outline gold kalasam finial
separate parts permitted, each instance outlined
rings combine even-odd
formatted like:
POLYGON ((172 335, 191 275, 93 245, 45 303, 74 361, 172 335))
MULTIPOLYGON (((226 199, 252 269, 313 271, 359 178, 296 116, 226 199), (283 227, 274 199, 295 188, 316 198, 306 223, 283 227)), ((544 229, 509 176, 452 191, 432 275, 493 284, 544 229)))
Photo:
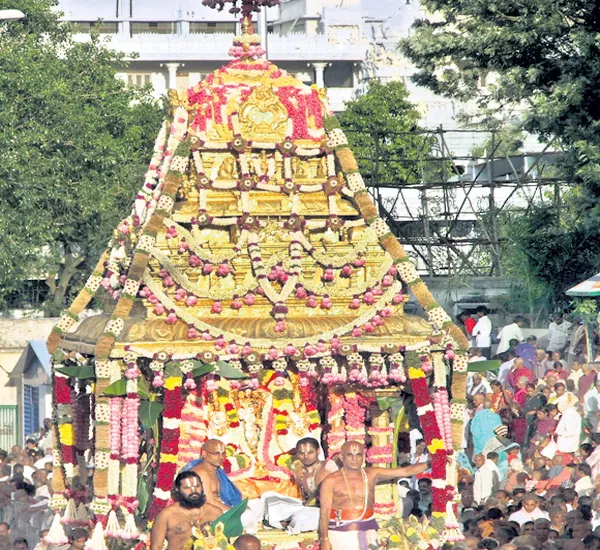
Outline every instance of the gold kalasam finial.
POLYGON ((241 24, 242 35, 253 34, 252 20, 251 16, 247 15, 246 15, 242 17, 241 24))

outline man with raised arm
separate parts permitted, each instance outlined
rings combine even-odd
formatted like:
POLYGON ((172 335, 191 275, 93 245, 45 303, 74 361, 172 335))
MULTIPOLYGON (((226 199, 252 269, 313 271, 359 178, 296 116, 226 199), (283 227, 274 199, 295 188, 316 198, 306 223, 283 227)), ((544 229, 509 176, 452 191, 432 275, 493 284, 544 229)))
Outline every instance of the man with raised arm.
POLYGON ((205 523, 215 521, 221 514, 220 509, 206 502, 206 497, 200 477, 192 471, 185 471, 176 476, 172 492, 173 503, 161 511, 154 521, 151 536, 151 550, 162 550, 163 544, 167 540, 169 550, 183 550, 190 540, 193 527, 199 527, 205 523))
POLYGON ((375 485, 379 482, 416 475, 424 472, 430 467, 426 462, 399 468, 384 468, 364 467, 365 451, 364 445, 356 441, 348 441, 342 447, 340 455, 342 463, 342 469, 325 477, 320 488, 320 503, 321 507, 319 527, 320 550, 367 550, 377 544, 377 534, 378 526, 373 516, 375 485))

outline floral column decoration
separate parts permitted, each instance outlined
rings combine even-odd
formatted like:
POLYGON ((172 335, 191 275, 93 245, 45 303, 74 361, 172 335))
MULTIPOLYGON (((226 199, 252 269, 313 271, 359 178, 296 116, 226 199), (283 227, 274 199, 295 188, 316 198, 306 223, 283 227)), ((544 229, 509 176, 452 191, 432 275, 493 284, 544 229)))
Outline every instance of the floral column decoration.
MULTIPOLYGON (((177 459, 179 447, 181 414, 184 402, 182 395, 182 381, 181 372, 170 363, 166 368, 166 373, 164 385, 164 396, 163 401, 164 405, 162 433, 160 445, 160 461, 154 493, 154 497, 150 511, 151 522, 167 504, 171 496, 171 489, 177 469, 177 459)), ((167 359, 162 357, 158 359, 167 359)))
POLYGON ((435 412, 432 404, 428 382, 422 367, 422 360, 416 352, 410 351, 406 353, 406 364, 409 378, 414 395, 418 415, 431 458, 432 482, 432 522, 438 531, 442 531, 445 526, 444 522, 446 511, 446 506, 448 499, 446 485, 446 469, 447 451, 437 421, 435 412))
MULTIPOLYGON (((393 461, 393 444, 392 446, 394 428, 390 424, 390 419, 388 411, 381 411, 375 403, 371 409, 372 419, 372 426, 367 430, 371 438, 371 445, 367 452, 367 460, 372 466, 385 468, 390 467, 393 461)), ((382 484, 375 487, 375 498, 374 509, 377 514, 386 515, 391 515, 395 513, 396 508, 393 496, 392 484, 382 484)))
POLYGON ((465 352, 455 352, 452 361, 453 380, 452 381, 452 404, 450 409, 453 447, 457 453, 462 449, 462 443, 464 427, 464 419, 466 407, 466 386, 468 363, 468 359, 465 352))
POLYGON ((138 380, 140 373, 134 361, 128 363, 128 368, 125 372, 126 382, 126 396, 123 403, 122 414, 122 435, 121 440, 122 458, 125 462, 121 475, 122 504, 127 508, 129 512, 133 512, 138 504, 137 496, 139 449, 139 436, 138 432, 139 422, 138 412, 140 404, 140 399, 138 395, 138 380))
POLYGON ((62 456, 62 465, 68 486, 72 488, 75 471, 75 437, 73 425, 73 411, 72 400, 73 394, 70 382, 70 378, 60 373, 55 372, 55 396, 57 408, 57 416, 60 448, 62 456))
MULTIPOLYGON (((53 423, 52 427, 54 440, 59 443, 53 451, 53 467, 52 484, 53 494, 51 500, 50 507, 56 511, 65 510, 67 503, 65 496, 66 486, 65 471, 63 466, 64 462, 62 450, 63 441, 61 440, 60 425, 61 418, 70 405, 70 390, 67 377, 54 371, 53 376, 53 385, 54 405, 57 423, 53 423)), ((62 352, 56 352, 53 358, 53 369, 62 366, 60 362, 63 358, 62 352)), ((68 456, 68 448, 66 454, 68 456)))
POLYGON ((91 508, 101 522, 105 523, 111 508, 108 498, 109 491, 108 476, 108 471, 110 455, 110 398, 104 394, 104 390, 110 385, 111 360, 96 360, 95 367, 96 372, 95 401, 95 434, 94 473, 93 481, 94 497, 91 508))

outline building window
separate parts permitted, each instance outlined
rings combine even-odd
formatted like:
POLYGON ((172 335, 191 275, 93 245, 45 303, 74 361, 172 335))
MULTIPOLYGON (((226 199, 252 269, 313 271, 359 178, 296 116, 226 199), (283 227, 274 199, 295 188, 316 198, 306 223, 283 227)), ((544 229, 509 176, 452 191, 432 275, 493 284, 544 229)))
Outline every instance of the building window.
POLYGON ((138 34, 177 34, 177 22, 131 22, 130 27, 132 36, 138 34))
POLYGON ((92 29, 102 34, 113 34, 118 33, 118 22, 96 21, 79 21, 74 23, 77 32, 88 34, 92 31, 92 29))
POLYGON ((39 388, 24 384, 23 389, 23 394, 24 436, 27 437, 39 431, 39 388))
POLYGON ((128 73, 127 76, 127 84, 132 87, 143 87, 151 83, 151 73, 128 73))
POLYGON ((190 22, 190 34, 236 34, 236 22, 190 22))
POLYGON ((333 63, 332 66, 326 68, 324 74, 324 80, 326 88, 354 88, 354 82, 353 67, 352 63, 347 63, 342 62, 338 63, 333 63))

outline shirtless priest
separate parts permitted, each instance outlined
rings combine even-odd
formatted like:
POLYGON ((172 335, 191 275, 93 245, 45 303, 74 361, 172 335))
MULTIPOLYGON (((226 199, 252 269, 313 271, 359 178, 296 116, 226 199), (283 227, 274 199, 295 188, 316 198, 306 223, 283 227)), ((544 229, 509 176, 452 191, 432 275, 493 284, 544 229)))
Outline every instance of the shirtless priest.
POLYGON ((199 527, 204 524, 215 520, 222 514, 220 509, 206 502, 206 498, 200 477, 195 472, 187 471, 179 474, 175 479, 172 493, 173 503, 161 511, 154 522, 151 535, 151 550, 161 550, 165 541, 167 541, 169 550, 183 550, 190 540, 193 527, 199 527))
POLYGON ((242 501, 241 494, 233 484, 229 483, 227 487, 223 486, 228 480, 222 468, 223 463, 227 457, 225 443, 215 439, 209 439, 204 444, 202 448, 202 460, 195 464, 191 471, 195 472, 201 479, 205 489, 207 502, 217 507, 224 513, 232 507, 242 501), (224 491, 229 488, 234 494, 231 500, 225 497, 224 491))
POLYGON ((342 468, 326 477, 320 485, 320 508, 319 534, 321 550, 367 550, 377 544, 377 534, 378 526, 373 513, 375 485, 379 482, 421 474, 429 468, 426 462, 400 468, 382 468, 364 467, 365 449, 362 443, 350 440, 342 446, 340 456, 342 468))

